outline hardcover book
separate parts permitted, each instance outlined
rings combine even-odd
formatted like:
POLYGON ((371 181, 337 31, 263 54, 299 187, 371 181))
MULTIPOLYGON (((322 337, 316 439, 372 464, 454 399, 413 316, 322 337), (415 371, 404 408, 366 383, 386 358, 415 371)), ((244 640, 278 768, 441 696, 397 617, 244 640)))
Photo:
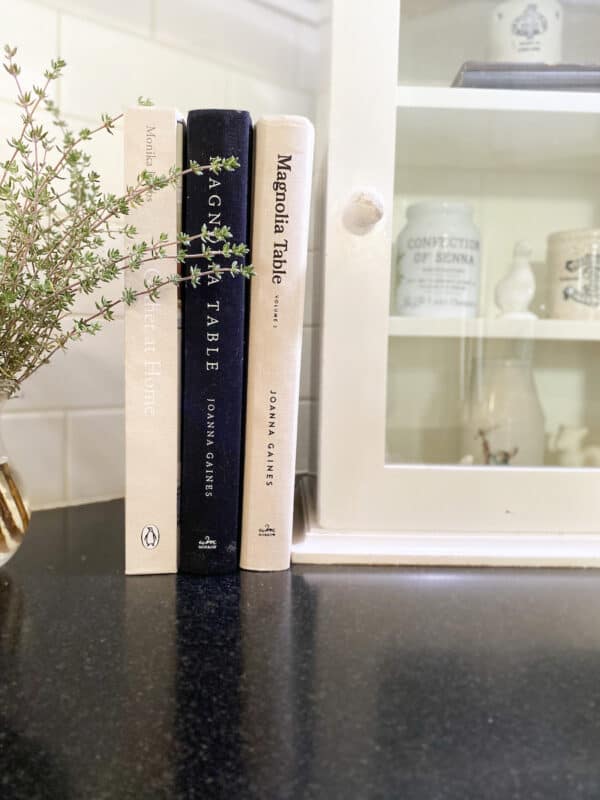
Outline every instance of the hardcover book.
MULTIPOLYGON (((231 573, 238 568, 241 507, 244 395, 245 391, 246 301, 247 279, 224 274, 202 277, 197 288, 185 283, 183 290, 183 355, 180 531, 180 571, 204 574, 231 573)), ((252 124, 248 112, 229 110, 198 110, 189 112, 187 123, 187 158, 205 166, 213 156, 237 156, 241 166, 234 171, 198 176, 190 173, 185 180, 185 231, 190 235, 198 234, 205 222, 209 230, 228 225, 234 243, 249 242, 249 198, 252 124)), ((206 260, 186 260, 185 270, 193 266, 206 269, 206 260)), ((198 252, 199 247, 192 242, 189 253, 198 252)))
POLYGON ((473 88, 562 91, 600 91, 600 65, 559 64, 553 65, 531 63, 489 62, 466 62, 461 68, 452 85, 459 88, 473 88))
POLYGON ((252 235, 252 261, 256 274, 251 283, 246 431, 241 556, 241 568, 253 570, 283 570, 289 568, 292 534, 301 346, 310 210, 314 140, 314 130, 308 119, 292 116, 275 116, 262 118, 255 128, 255 166, 252 235))
MULTIPOLYGON (((125 562, 127 574, 173 573, 177 571, 177 500, 179 445, 178 417, 179 401, 178 294, 176 288, 170 285, 163 288, 157 301, 153 302, 145 295, 125 309, 126 409, 126 533, 125 562)), ((142 170, 164 176, 171 167, 182 164, 183 122, 174 109, 139 107, 126 111, 124 125, 126 186, 133 186, 142 170)), ((149 200, 131 211, 129 221, 138 230, 134 240, 149 242, 164 232, 170 242, 174 242, 180 229, 181 205, 181 189, 169 187, 152 194, 149 200)), ((170 276, 175 270, 175 260, 166 258, 145 262, 139 270, 125 273, 126 286, 136 291, 144 291, 145 281, 170 276)))

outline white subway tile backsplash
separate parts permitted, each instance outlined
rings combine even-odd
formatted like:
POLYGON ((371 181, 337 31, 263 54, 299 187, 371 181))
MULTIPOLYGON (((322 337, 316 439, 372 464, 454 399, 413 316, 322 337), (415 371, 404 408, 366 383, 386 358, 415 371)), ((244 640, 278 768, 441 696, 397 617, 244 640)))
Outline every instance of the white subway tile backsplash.
POLYGON ((67 418, 67 496, 69 503, 103 500, 124 496, 124 452, 124 412, 120 410, 111 411, 69 412, 67 418))
POLYGON ((308 25, 298 26, 295 51, 296 65, 296 78, 295 83, 297 88, 305 91, 314 92, 319 84, 319 80, 323 71, 318 28, 308 25))
POLYGON ((116 408, 124 405, 124 320, 116 319, 95 336, 85 336, 79 341, 73 343, 65 353, 57 353, 51 362, 26 381, 19 397, 9 401, 7 408, 9 413, 30 410, 43 410, 93 408, 116 408))
MULTIPOLYGON (((50 60, 60 54, 68 63, 57 94, 61 109, 74 129, 92 125, 103 112, 117 113, 136 102, 139 95, 149 96, 156 104, 177 106, 183 113, 194 107, 246 107, 255 119, 266 113, 294 113, 315 117, 313 83, 315 75, 313 28, 302 22, 294 9, 273 12, 251 0, 134 0, 124 3, 113 0, 0 0, 5 41, 17 46, 25 83, 38 83, 50 60)), ((122 496, 124 491, 124 321, 118 318, 96 337, 85 337, 29 380, 20 397, 10 401, 3 425, 8 447, 21 470, 34 508, 122 496)), ((318 350, 320 338, 320 264, 323 234, 319 220, 312 221, 302 364, 298 443, 298 471, 315 470, 318 379, 318 350)), ((87 147, 101 176, 103 191, 121 193, 123 178, 122 132, 119 127, 114 136, 98 135, 87 147)), ((0 90, 0 159, 6 154, 4 139, 18 130, 20 110, 13 105, 15 94, 10 78, 2 72, 0 90)), ((79 299, 73 313, 84 315, 93 311, 97 294, 79 299)), ((322 165, 316 164, 314 209, 320 206, 322 165)), ((102 292, 112 298, 121 293, 121 282, 102 292)))
MULTIPOLYGON (((81 148, 92 157, 92 167, 100 176, 101 180, 100 184, 103 192, 107 193, 122 194, 124 187, 124 148, 122 119, 116 123, 114 131, 110 134, 105 131, 101 131, 95 134, 90 141, 86 142, 81 148)), ((100 123, 100 113, 105 109, 97 109, 96 115, 88 121, 66 118, 69 124, 74 132, 79 132, 84 126, 93 129, 100 123)))
POLYGON ((257 5, 274 9, 306 24, 310 24, 316 26, 324 20, 327 10, 327 2, 324 0, 296 0, 292 3, 287 0, 258 0, 257 5))
POLYGON ((2 421, 2 430, 10 460, 22 477, 24 491, 32 507, 36 509, 64 504, 66 499, 65 474, 65 416, 63 412, 41 414, 33 413, 5 414, 2 421))
POLYGON ((185 113, 189 108, 219 106, 224 104, 228 77, 225 69, 211 62, 154 42, 67 15, 62 18, 61 37, 63 55, 73 68, 66 71, 61 87, 61 101, 66 113, 95 118, 103 111, 114 113, 137 103, 138 96, 150 97, 156 105, 175 106, 185 113))
POLYGON ((0 130, 2 134, 0 137, 0 159, 4 160, 12 154, 12 148, 10 148, 7 140, 19 134, 21 129, 20 118, 21 113, 18 107, 14 103, 6 101, 0 101, 0 130))
POLYGON ((156 0, 156 34, 158 39, 172 45, 192 48, 208 56, 230 64, 242 72, 246 69, 273 77, 283 85, 294 85, 296 67, 295 58, 298 23, 284 15, 275 13, 248 0, 227 0, 226 4, 220 0, 156 0))
POLYGON ((152 8, 153 0, 104 0, 46 0, 58 9, 69 12, 88 19, 110 24, 115 27, 127 29, 139 34, 150 35, 152 26, 152 8))
MULTIPOLYGON (((58 56, 58 16, 55 11, 27 0, 0 0, 0 18, 2 22, 2 57, 4 44, 8 44, 18 49, 15 60, 21 67, 22 71, 19 79, 23 88, 29 88, 33 85, 41 86, 44 82, 43 72, 50 66, 50 61, 58 56)), ((13 101, 16 96, 14 79, 1 68, 0 73, 0 98, 13 101)))
POLYGON ((307 93, 293 90, 283 89, 270 82, 238 73, 231 73, 227 101, 230 107, 248 110, 255 122, 261 115, 274 114, 297 114, 312 117, 313 113, 313 105, 311 96, 307 93))

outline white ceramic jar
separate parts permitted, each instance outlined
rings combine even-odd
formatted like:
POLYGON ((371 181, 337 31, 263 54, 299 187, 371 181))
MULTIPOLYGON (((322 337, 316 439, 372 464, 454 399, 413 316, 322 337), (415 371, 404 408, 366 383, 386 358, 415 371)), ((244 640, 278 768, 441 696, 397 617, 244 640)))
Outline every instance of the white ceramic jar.
POLYGON ((493 8, 491 19, 490 42, 490 56, 493 61, 504 62, 521 62, 555 64, 561 62, 562 56, 563 12, 561 4, 556 0, 506 0, 493 8))
POLYGON ((551 234, 548 239, 548 265, 551 276, 550 314, 553 318, 579 320, 600 320, 600 229, 584 229, 551 234))
POLYGON ((424 202, 409 206, 407 213, 407 224, 398 239, 398 285, 396 295, 396 314, 403 316, 437 318, 464 318, 477 316, 479 304, 480 266, 480 239, 478 230, 473 222, 471 209, 467 204, 444 202, 424 202))

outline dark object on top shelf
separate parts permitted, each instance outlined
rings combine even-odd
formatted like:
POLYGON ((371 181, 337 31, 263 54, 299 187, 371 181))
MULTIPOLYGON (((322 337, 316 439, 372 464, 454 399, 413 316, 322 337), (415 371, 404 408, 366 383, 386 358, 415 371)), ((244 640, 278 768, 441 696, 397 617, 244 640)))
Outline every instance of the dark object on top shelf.
POLYGON ((453 87, 468 88, 579 91, 593 92, 600 91, 600 65, 557 64, 553 65, 532 63, 484 62, 469 61, 462 66, 452 85, 453 87))

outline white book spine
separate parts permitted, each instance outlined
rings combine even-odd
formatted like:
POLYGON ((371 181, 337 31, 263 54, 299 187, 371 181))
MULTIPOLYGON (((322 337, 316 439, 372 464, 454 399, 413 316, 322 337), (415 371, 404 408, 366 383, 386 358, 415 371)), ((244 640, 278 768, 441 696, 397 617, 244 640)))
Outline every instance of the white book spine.
POLYGON ((252 237, 252 262, 257 275, 251 280, 246 431, 241 556, 240 564, 243 569, 267 571, 285 570, 290 566, 302 331, 308 243, 314 140, 314 127, 304 117, 280 116, 259 119, 255 131, 254 183, 252 237))
MULTIPOLYGON (((162 289, 156 303, 142 296, 125 311, 126 387, 126 506, 125 561, 127 574, 173 573, 177 571, 177 498, 179 443, 179 381, 178 300, 176 287, 169 285, 162 289)), ((144 170, 159 175, 166 174, 173 165, 181 166, 181 126, 176 110, 151 107, 139 107, 126 111, 124 126, 125 154, 125 181, 127 186, 135 185, 138 175, 144 170)), ((168 187, 155 192, 143 205, 131 211, 129 222, 137 228, 135 242, 156 240, 161 233, 166 233, 169 241, 175 241, 179 229, 180 207, 180 188, 168 187)), ((137 291, 144 291, 144 282, 157 276, 162 279, 176 272, 176 260, 165 258, 144 263, 139 270, 125 273, 126 286, 137 291)))

